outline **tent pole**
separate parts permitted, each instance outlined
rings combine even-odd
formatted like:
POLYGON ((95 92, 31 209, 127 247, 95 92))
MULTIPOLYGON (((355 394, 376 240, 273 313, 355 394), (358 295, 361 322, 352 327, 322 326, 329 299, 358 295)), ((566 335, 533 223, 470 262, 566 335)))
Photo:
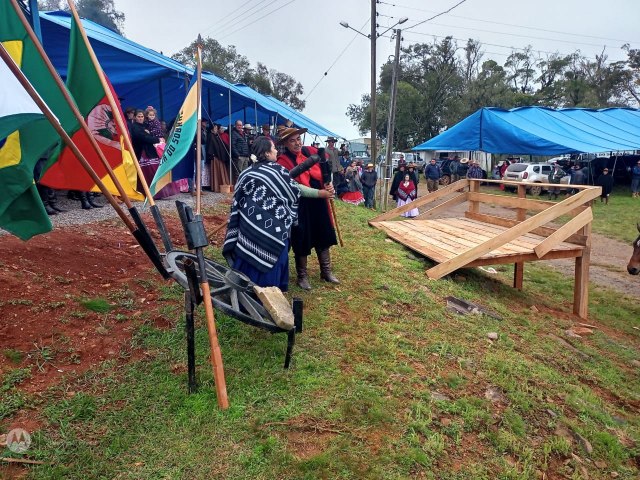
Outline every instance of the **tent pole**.
POLYGON ((229 156, 229 180, 231 185, 234 185, 233 180, 233 169, 232 171, 233 165, 232 159, 231 138, 232 129, 231 106, 231 102, 230 89, 228 89, 228 130, 227 130, 229 138, 228 152, 229 156))
POLYGON ((258 133, 258 118, 257 105, 257 101, 254 100, 254 104, 255 120, 255 124, 254 126, 256 130, 256 137, 258 133))
POLYGON ((164 120, 165 119, 164 112, 164 102, 163 95, 162 78, 158 78, 159 96, 159 104, 160 118, 164 120))

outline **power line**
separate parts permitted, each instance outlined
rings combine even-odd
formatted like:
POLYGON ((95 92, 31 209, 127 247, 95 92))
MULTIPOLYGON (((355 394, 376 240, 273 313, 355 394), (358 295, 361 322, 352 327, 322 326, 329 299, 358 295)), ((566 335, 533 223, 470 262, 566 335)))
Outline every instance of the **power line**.
MULTIPOLYGON (((308 98, 327 75, 328 73, 338 61, 355 40, 360 34, 358 31, 354 36, 348 43, 329 67, 324 73, 318 81, 305 97, 303 101, 306 101, 308 98)), ((359 30, 362 30, 370 22, 371 18, 369 17, 359 30)))
POLYGON ((203 30, 203 33, 207 32, 214 28, 218 27, 222 24, 226 24, 230 18, 232 20, 238 17, 237 16, 232 18, 231 17, 239 12, 242 12, 242 8, 249 4, 253 0, 247 0, 246 2, 236 9, 235 9, 227 15, 219 19, 210 26, 203 30))
POLYGON ((284 4, 269 12, 257 19, 252 22, 224 35, 217 40, 220 40, 226 38, 239 32, 259 21, 267 17, 288 5, 296 1, 297 0, 291 0, 284 4))
POLYGON ((418 26, 436 18, 443 15, 448 13, 459 6, 460 5, 466 2, 468 0, 460 0, 459 2, 447 10, 437 14, 425 20, 407 28, 402 31, 407 31, 418 26))
POLYGON ((223 36, 231 30, 236 27, 240 24, 260 13, 270 6, 279 0, 270 0, 268 4, 261 8, 257 8, 265 2, 269 0, 261 0, 258 4, 244 12, 239 15, 240 19, 234 22, 229 22, 224 26, 219 27, 217 33, 216 31, 216 36, 223 36), (254 11, 250 13, 253 9, 254 11))
MULTIPOLYGON (((569 36, 573 36, 597 39, 627 43, 640 43, 640 42, 633 42, 626 40, 582 34, 554 30, 507 23, 483 19, 456 15, 449 15, 450 17, 492 24, 539 31, 543 32, 560 34, 569 36)), ((433 11, 404 5, 388 3, 389 2, 380 1, 379 3, 395 7, 424 12, 429 13, 436 13, 433 11)), ((465 28, 463 27, 455 27, 458 28, 465 28)))

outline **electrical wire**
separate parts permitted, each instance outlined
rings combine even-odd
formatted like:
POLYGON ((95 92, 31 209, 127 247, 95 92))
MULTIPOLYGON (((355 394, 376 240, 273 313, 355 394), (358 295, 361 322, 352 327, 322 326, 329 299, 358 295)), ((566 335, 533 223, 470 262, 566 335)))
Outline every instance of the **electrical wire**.
POLYGON ((224 35, 217 40, 220 40, 226 38, 239 32, 261 20, 262 20, 281 9, 287 6, 296 1, 297 0, 291 0, 286 3, 269 12, 257 19, 252 22, 224 35))
POLYGON ((447 10, 439 13, 425 20, 411 26, 403 30, 403 31, 407 31, 425 23, 438 17, 446 14, 450 12, 467 1, 468 0, 460 0, 459 2, 447 10))
MULTIPOLYGON (((253 0, 248 0, 239 7, 235 9, 227 15, 219 19, 210 26, 203 30, 202 34, 203 33, 207 32, 213 29, 222 26, 220 25, 228 23, 229 18, 233 15, 239 12, 243 13, 243 8, 253 0)), ((238 16, 231 18, 232 21, 238 16)))
POLYGON ((238 21, 230 23, 223 27, 220 27, 216 33, 216 37, 224 36, 225 35, 242 23, 250 19, 256 15, 262 12, 268 8, 279 0, 269 0, 268 4, 261 8, 256 8, 259 7, 267 0, 262 0, 252 8, 242 13, 241 17, 238 21), (252 12, 250 11, 256 9, 252 12))
MULTIPOLYGON (((631 42, 626 40, 582 34, 560 31, 535 27, 526 26, 483 19, 456 15, 448 15, 452 18, 456 18, 491 24, 492 24, 539 31, 549 33, 554 33, 563 35, 597 39, 627 43, 640 43, 640 42, 631 42)), ((380 1, 379 3, 391 6, 429 13, 435 13, 434 11, 417 8, 404 5, 388 3, 389 2, 380 1)), ((464 29, 466 27, 460 27, 456 26, 456 28, 464 29)), ((496 34, 501 32, 492 32, 496 34)))
MULTIPOLYGON (((327 69, 318 81, 309 92, 305 97, 303 101, 306 101, 308 98, 327 75, 328 73, 335 65, 342 56, 361 33, 357 32, 352 39, 348 43, 333 62, 327 69)), ((361 30, 370 22, 371 18, 369 17, 359 30, 361 30)))

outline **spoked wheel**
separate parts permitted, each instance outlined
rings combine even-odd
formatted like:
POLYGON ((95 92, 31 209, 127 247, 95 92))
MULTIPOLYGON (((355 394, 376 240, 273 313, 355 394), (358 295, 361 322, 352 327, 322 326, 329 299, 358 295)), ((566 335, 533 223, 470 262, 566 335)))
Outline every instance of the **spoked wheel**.
POLYGON ((540 186, 533 186, 529 188, 529 191, 530 195, 535 196, 540 196, 542 192, 542 187, 540 186))
MULTIPOLYGON (((245 323, 274 332, 281 332, 285 331, 276 325, 253 291, 254 284, 243 274, 223 265, 205 258, 207 279, 210 286, 210 290, 213 306, 227 314, 245 323)), ((190 259, 197 263, 197 256, 187 252, 173 251, 166 254, 166 261, 168 270, 171 275, 183 288, 188 289, 188 282, 184 265, 185 260, 190 259)))
POLYGON ((451 177, 448 175, 443 175, 440 180, 440 184, 444 186, 448 186, 451 182, 451 177))

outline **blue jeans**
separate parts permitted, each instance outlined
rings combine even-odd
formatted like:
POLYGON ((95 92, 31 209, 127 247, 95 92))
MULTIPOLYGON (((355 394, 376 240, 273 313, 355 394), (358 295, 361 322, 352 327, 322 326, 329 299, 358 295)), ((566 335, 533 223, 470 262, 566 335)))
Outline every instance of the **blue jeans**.
POLYGON ((363 195, 365 199, 365 207, 369 208, 373 208, 374 206, 374 201, 375 187, 369 187, 365 185, 362 186, 363 190, 363 195))
POLYGON ((632 178, 631 185, 631 189, 632 193, 639 193, 640 191, 640 178, 632 178))

